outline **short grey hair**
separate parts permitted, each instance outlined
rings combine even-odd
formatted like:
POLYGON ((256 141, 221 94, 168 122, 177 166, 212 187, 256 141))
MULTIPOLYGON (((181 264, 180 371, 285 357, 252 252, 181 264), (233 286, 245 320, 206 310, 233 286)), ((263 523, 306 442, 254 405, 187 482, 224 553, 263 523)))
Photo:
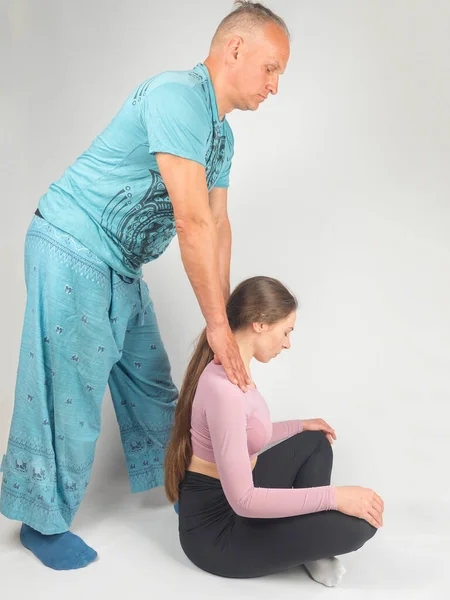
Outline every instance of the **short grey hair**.
POLYGON ((236 0, 234 3, 234 8, 220 23, 213 37, 212 44, 219 39, 223 38, 225 35, 235 33, 246 29, 251 31, 262 27, 271 22, 277 24, 285 33, 290 40, 290 33, 286 24, 283 19, 261 3, 256 3, 245 0, 236 0))

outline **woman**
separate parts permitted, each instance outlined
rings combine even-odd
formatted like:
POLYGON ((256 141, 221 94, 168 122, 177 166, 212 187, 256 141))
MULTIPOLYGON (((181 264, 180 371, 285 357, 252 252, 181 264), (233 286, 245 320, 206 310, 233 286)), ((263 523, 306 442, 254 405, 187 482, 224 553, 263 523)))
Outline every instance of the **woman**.
MULTIPOLYGON (((175 421, 165 461, 165 489, 170 502, 179 501, 179 532, 181 545, 188 558, 201 569, 220 576, 240 578, 261 576, 303 564, 315 580, 328 586, 337 585, 345 570, 336 556, 357 550, 382 526, 383 501, 374 491, 360 487, 336 487, 330 485, 333 458, 331 444, 336 437, 334 430, 322 419, 271 423, 268 407, 253 382, 246 393, 229 381, 222 366, 216 363, 204 330, 188 366, 175 412, 175 421), (258 456, 265 445, 286 439, 258 456)), ((251 381, 250 362, 253 358, 265 364, 290 345, 289 336, 295 325, 297 300, 278 280, 265 277, 253 277, 242 282, 231 295, 227 303, 227 315, 251 381)))

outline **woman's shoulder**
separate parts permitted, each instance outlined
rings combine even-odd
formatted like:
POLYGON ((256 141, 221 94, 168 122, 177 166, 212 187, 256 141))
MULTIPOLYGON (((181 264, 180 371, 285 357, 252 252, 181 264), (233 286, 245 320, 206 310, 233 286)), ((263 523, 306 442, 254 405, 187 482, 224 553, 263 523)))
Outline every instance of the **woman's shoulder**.
POLYGON ((226 374, 221 365, 216 365, 212 360, 203 370, 199 378, 194 397, 193 404, 193 410, 205 409, 208 405, 217 403, 220 398, 229 397, 232 392, 228 384, 233 388, 233 384, 227 380, 226 374))
POLYGON ((253 395, 258 393, 257 389, 249 387, 247 393, 243 392, 238 385, 231 382, 228 377, 222 364, 215 364, 213 359, 211 362, 207 364, 199 379, 198 389, 211 393, 224 394, 229 398, 230 397, 245 398, 250 392, 253 395))
POLYGON ((202 383, 203 385, 215 387, 235 387, 229 380, 223 367, 221 364, 215 364, 214 360, 211 360, 206 366, 199 378, 199 384, 202 383))

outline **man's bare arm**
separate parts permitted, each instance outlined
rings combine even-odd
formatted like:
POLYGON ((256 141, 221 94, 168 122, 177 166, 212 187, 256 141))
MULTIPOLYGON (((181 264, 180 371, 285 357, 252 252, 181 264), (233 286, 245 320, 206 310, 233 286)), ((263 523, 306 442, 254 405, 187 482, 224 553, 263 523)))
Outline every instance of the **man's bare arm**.
POLYGON ((218 236, 216 225, 210 208, 205 170, 203 166, 196 162, 165 153, 157 153, 156 158, 159 169, 173 206, 175 221, 183 264, 206 321, 207 327, 208 342, 224 368, 230 380, 245 390, 250 381, 245 369, 236 341, 230 329, 226 313, 220 278, 218 236))
POLYGON ((230 270, 231 256, 232 234, 230 222, 228 217, 227 206, 227 188, 213 188, 209 194, 209 202, 213 218, 216 225, 218 240, 219 266, 219 272, 222 290, 224 297, 226 303, 230 294, 230 270))

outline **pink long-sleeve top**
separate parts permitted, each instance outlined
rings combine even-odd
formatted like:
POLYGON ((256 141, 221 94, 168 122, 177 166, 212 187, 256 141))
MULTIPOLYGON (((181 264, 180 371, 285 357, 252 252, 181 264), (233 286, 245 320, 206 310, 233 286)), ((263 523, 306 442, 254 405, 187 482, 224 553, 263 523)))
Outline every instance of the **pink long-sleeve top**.
POLYGON ((240 516, 254 518, 273 518, 286 517, 328 510, 336 510, 335 486, 325 486, 293 489, 263 488, 255 487, 253 482, 251 462, 265 446, 301 432, 303 428, 301 420, 294 420, 272 423, 268 407, 263 397, 257 389, 249 388, 245 394, 239 387, 230 382, 222 366, 211 361, 201 374, 193 402, 191 422, 191 435, 193 454, 202 459, 216 464, 222 487, 230 506, 240 516))

